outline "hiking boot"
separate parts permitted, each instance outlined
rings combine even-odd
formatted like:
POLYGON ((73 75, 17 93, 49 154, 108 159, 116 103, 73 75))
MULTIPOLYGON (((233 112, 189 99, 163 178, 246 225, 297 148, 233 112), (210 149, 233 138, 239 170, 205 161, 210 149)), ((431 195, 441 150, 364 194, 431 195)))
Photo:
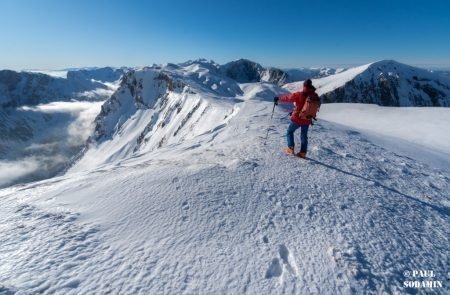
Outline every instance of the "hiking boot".
POLYGON ((288 154, 293 155, 295 154, 294 147, 286 147, 284 150, 285 153, 288 154))
POLYGON ((306 159, 306 152, 300 152, 295 155, 301 158, 306 159))

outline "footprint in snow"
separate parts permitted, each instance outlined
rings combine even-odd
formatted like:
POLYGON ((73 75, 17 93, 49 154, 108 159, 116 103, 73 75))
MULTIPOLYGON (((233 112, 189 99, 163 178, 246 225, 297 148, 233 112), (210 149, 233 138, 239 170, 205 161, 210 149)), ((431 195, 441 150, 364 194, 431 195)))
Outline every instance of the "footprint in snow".
POLYGON ((280 277, 283 273, 284 266, 293 276, 297 276, 297 266, 294 260, 287 247, 283 244, 280 244, 278 252, 280 258, 273 258, 271 263, 269 267, 266 272, 265 277, 266 279, 270 279, 274 277, 280 277))
POLYGON ((279 277, 281 276, 283 271, 282 268, 282 264, 281 266, 280 261, 278 258, 274 258, 271 263, 267 271, 266 272, 265 278, 268 279, 270 279, 274 277, 279 277))
POLYGON ((279 254, 283 262, 290 273, 295 276, 297 275, 297 271, 296 270, 297 268, 295 262, 290 253, 287 247, 283 244, 279 246, 279 254))

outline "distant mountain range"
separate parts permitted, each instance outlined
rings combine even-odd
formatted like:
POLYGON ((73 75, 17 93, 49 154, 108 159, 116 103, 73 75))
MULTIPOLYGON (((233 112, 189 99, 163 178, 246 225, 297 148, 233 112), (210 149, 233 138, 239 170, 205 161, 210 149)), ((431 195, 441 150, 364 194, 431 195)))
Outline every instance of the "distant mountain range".
POLYGON ((0 106, 4 108, 7 107, 17 107, 25 105, 36 105, 40 103, 46 103, 54 101, 61 101, 74 99, 85 100, 105 100, 112 94, 105 82, 112 82, 120 79, 125 70, 107 67, 91 70, 79 70, 67 71, 66 78, 57 77, 43 73, 33 72, 17 72, 9 70, 0 70, 0 106))

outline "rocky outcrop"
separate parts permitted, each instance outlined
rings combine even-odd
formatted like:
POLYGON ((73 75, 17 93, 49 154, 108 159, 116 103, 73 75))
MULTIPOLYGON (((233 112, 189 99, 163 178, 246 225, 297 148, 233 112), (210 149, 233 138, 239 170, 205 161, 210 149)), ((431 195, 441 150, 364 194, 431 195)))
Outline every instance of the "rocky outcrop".
POLYGON ((244 59, 240 59, 221 66, 220 71, 226 76, 240 83, 246 83, 261 82, 263 81, 272 83, 278 85, 282 85, 288 81, 287 76, 285 72, 279 69, 273 68, 263 68, 260 64, 244 59))

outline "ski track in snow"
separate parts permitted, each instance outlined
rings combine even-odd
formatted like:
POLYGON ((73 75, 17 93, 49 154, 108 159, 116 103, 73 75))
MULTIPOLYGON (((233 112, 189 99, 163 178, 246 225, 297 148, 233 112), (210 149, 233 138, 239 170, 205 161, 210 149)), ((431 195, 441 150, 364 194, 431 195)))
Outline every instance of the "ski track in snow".
MULTIPOLYGON (((1 190, 0 219, 0 294, 18 291, 49 294, 198 294, 228 293, 235 294, 393 294, 416 291, 403 288, 403 271, 408 270, 435 270, 446 281, 450 229, 449 171, 434 169, 411 158, 396 154, 370 142, 362 133, 333 127, 331 123, 320 121, 310 131, 310 159, 304 160, 284 155, 281 151, 285 141, 284 134, 289 120, 284 112, 278 109, 271 123, 267 146, 262 144, 271 110, 269 103, 247 101, 242 104, 241 114, 234 117, 224 127, 178 146, 95 170, 1 190)), ((444 294, 446 290, 432 290, 444 294)))

